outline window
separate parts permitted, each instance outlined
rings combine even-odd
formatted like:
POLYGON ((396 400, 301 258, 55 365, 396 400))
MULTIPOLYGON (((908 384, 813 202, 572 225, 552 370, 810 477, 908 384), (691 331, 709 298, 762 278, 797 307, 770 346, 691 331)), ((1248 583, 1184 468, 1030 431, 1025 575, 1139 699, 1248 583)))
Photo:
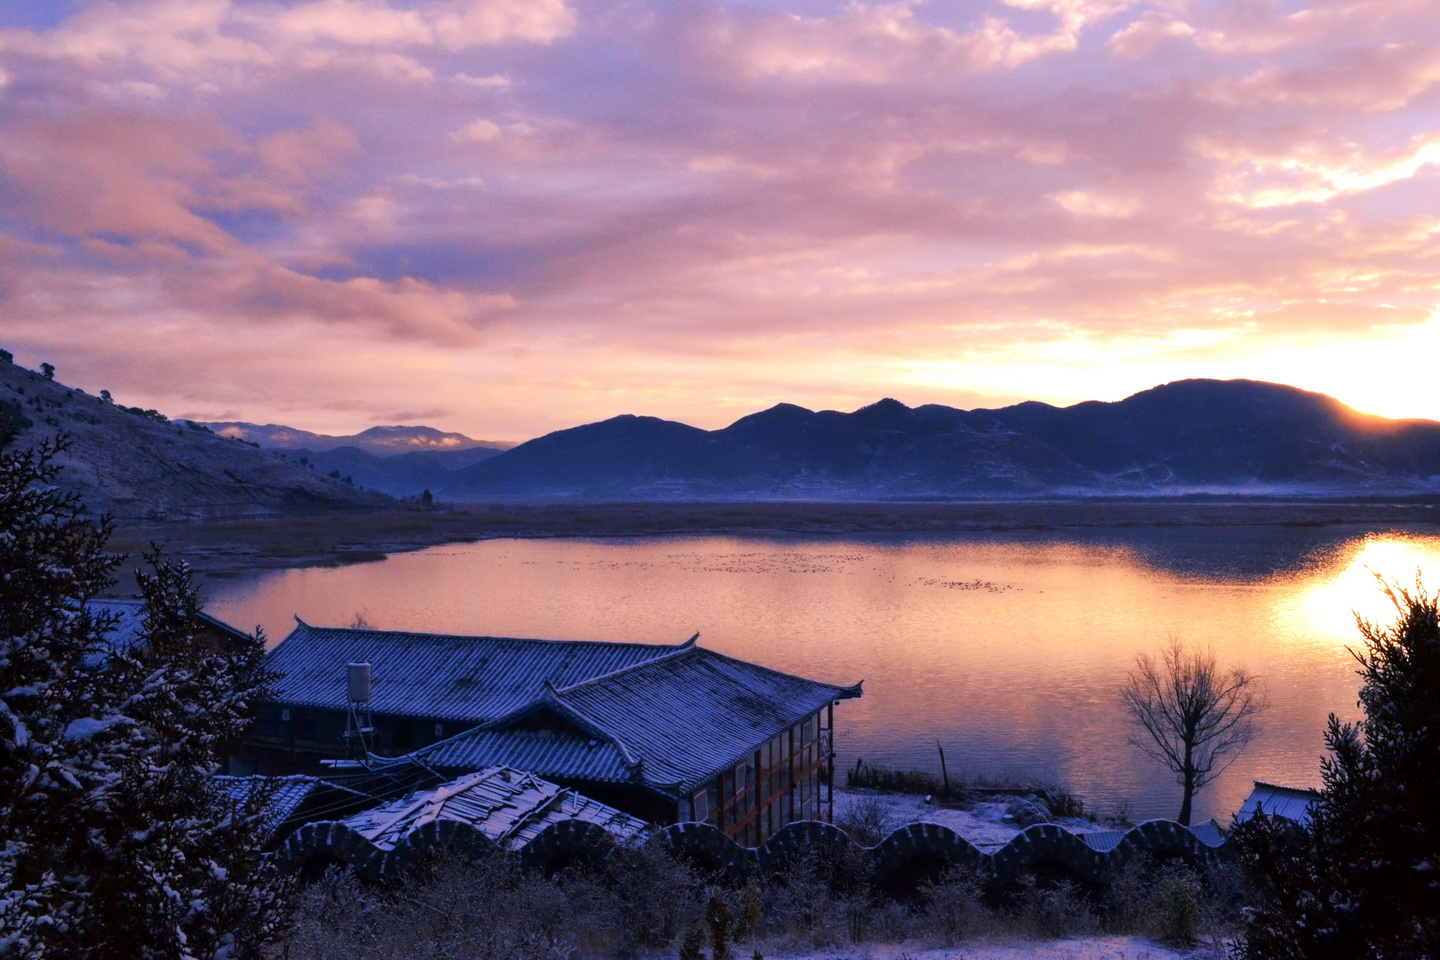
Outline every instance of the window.
POLYGON ((694 792, 691 797, 692 813, 693 820, 704 823, 709 817, 709 796, 708 787, 702 787, 694 792))

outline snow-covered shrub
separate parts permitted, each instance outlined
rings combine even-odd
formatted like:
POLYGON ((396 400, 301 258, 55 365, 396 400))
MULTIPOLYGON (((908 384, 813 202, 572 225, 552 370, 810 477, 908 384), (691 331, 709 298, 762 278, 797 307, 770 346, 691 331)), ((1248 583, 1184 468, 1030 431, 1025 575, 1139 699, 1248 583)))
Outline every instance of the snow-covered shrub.
POLYGON ((57 439, 30 451, 0 452, 0 957, 216 958, 253 956, 276 930, 282 884, 258 855, 264 796, 237 807, 212 782, 224 744, 242 731, 266 685, 259 637, 229 652, 208 650, 194 635, 198 605, 187 568, 152 553, 139 580, 147 603, 142 644, 134 649, 111 648, 105 636, 114 623, 85 604, 112 585, 119 558, 107 552, 110 525, 87 520, 79 500, 56 489, 54 460, 66 445, 57 439))
POLYGON ((1200 873, 1182 862, 1170 861, 1161 866, 1154 879, 1148 898, 1150 933, 1162 940, 1191 944, 1198 940, 1201 929, 1205 891, 1200 873))
POLYGON ((923 928, 922 934, 947 947, 964 940, 995 933, 998 925, 997 916, 988 905, 984 876, 971 869, 951 867, 933 882, 920 887, 920 902, 917 916, 923 928))
POLYGON ((1056 880, 1046 883, 1039 882, 1035 876, 1027 873, 1022 876, 1008 893, 1008 920, 1014 932, 1024 936, 1049 938, 1088 935, 1098 927, 1095 911, 1084 889, 1078 884, 1069 880, 1056 880))
POLYGON ((1322 761, 1323 788, 1307 828, 1258 816, 1234 831, 1238 849, 1260 892, 1260 901, 1249 917, 1242 949, 1243 956, 1256 959, 1392 957, 1419 960, 1440 956, 1440 597, 1417 584, 1413 591, 1381 582, 1398 613, 1391 626, 1359 622, 1364 648, 1353 652, 1360 665, 1362 719, 1358 725, 1342 724, 1331 714, 1325 736, 1330 755, 1322 761))

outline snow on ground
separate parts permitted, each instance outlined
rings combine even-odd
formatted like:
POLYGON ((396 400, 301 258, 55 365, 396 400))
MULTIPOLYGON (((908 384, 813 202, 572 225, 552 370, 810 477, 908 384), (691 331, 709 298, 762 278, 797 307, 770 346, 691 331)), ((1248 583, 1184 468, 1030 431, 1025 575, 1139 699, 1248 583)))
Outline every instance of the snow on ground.
MULTIPOLYGON (((767 960, 1208 960, 1225 954, 1206 944, 1188 951, 1164 946, 1137 936, 1113 936, 1073 939, 1043 940, 973 940, 953 947, 937 948, 914 944, 864 944, 799 952, 764 953, 767 960)), ((967 810, 949 808, 915 795, 881 793, 862 789, 835 789, 835 820, 842 821, 860 816, 865 807, 877 806, 885 834, 909 822, 930 822, 948 827, 983 850, 999 849, 1024 828, 1005 814, 1010 797, 978 802, 967 810)), ((1056 824, 1076 832, 1107 829, 1105 825, 1081 818, 1057 818, 1056 824)), ((736 957, 747 956, 745 946, 737 949, 736 957)))
MULTIPOLYGON (((1022 830, 1023 826, 1012 819, 1005 819, 1009 798, 978 802, 967 810, 954 809, 935 803, 927 803, 923 796, 837 788, 834 792, 834 817, 838 823, 856 818, 865 806, 875 804, 879 806, 883 817, 882 835, 910 822, 928 822, 946 826, 982 850, 989 851, 1000 848, 1022 830)), ((1058 818, 1053 822, 1074 832, 1102 830, 1104 826, 1083 818, 1058 818)))
MULTIPOLYGON (((1218 955, 1210 947, 1203 947, 1191 952, 1178 952, 1140 937, 1116 936, 1081 939, 1002 941, 973 941, 949 948, 927 948, 904 945, 860 945, 844 948, 831 948, 805 953, 764 954, 768 960, 1200 960, 1218 955)), ((736 956, 745 956, 745 947, 740 947, 736 956)))

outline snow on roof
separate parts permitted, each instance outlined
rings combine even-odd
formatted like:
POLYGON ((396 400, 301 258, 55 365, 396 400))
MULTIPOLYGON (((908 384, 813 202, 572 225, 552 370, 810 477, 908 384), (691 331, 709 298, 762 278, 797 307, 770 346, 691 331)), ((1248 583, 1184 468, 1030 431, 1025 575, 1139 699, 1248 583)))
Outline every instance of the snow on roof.
POLYGON ((1255 780, 1252 792, 1243 803, 1235 818, 1237 822, 1248 820, 1260 809, 1267 815, 1284 817, 1301 826, 1308 826, 1312 810, 1319 800, 1319 793, 1313 789, 1285 786, 1255 780))
POLYGON ((281 673, 273 700, 280 704, 347 710, 345 668, 352 661, 372 664, 372 711, 378 714, 486 723, 535 701, 543 694, 544 684, 570 685, 674 652, 678 646, 590 641, 567 641, 430 634, 309 626, 297 619, 297 628, 266 655, 267 668, 281 673))
MULTIPOLYGON (((92 614, 104 615, 113 619, 113 625, 105 631, 104 636, 112 651, 131 651, 141 644, 144 638, 145 600, 136 598, 107 598, 87 601, 86 605, 92 614)), ((202 611, 198 616, 202 623, 239 638, 246 636, 242 631, 202 611)), ((92 666, 104 661, 104 653, 90 655, 85 662, 92 666)))
POLYGON ((306 812, 310 819, 323 819, 326 810, 347 806, 353 810, 356 803, 373 802, 365 794, 315 777, 301 775, 270 777, 261 775, 243 776, 216 775, 214 780, 236 804, 244 804, 265 791, 270 791, 266 808, 265 820, 267 831, 272 835, 281 830, 287 822, 296 818, 308 803, 312 808, 306 812))
POLYGON ((110 616, 115 619, 114 625, 105 632, 105 638, 113 650, 130 651, 140 644, 143 634, 145 604, 143 600, 135 599, 105 599, 89 601, 86 605, 93 614, 110 616))
POLYGON ((634 762, 626 758, 615 743, 605 739, 545 731, 491 731, 476 728, 421 750, 411 756, 434 768, 442 770, 472 770, 498 764, 545 775, 596 782, 622 783, 634 780, 636 769, 634 762))
POLYGON ((468 824, 482 831, 504 849, 519 849, 551 824, 572 818, 601 825, 620 841, 640 838, 649 828, 649 823, 528 773, 499 765, 435 787, 416 791, 400 799, 350 817, 344 822, 383 850, 393 849, 413 830, 431 821, 450 820, 468 824))
POLYGON ((661 657, 561 688, 547 686, 536 700, 480 729, 468 731, 411 754, 420 762, 446 769, 474 769, 501 761, 548 776, 571 779, 640 781, 665 796, 675 797, 740 761, 778 734, 835 701, 861 696, 860 684, 844 687, 794 676, 688 644, 661 657), (562 721, 546 730, 528 729, 525 721, 546 712, 562 721))

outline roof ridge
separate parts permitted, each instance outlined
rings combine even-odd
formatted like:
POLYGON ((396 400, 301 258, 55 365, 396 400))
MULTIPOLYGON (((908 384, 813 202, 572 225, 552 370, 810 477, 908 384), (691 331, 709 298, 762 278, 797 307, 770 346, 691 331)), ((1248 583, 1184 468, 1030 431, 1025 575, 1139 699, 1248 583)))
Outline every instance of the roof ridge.
MULTIPOLYGON (((478 635, 439 633, 416 631, 360 628, 340 626, 320 626, 307 623, 295 616, 297 627, 291 632, 290 637, 302 627, 311 632, 342 633, 361 633, 373 635, 386 635, 403 638, 503 641, 529 644, 552 645, 581 645, 654 649, 671 651, 684 647, 671 644, 654 644, 629 641, 616 641, 585 639, 560 639, 525 637, 508 637, 482 634, 478 635)), ((686 643, 693 643, 698 634, 686 643)))
POLYGON ((613 743, 619 750, 627 765, 631 767, 637 766, 639 762, 626 743, 587 714, 562 698, 562 693, 546 679, 542 696, 542 702, 563 710, 613 743))
POLYGON ((623 674, 636 669, 672 659, 694 652, 714 652, 703 650, 696 642, 699 636, 698 632, 684 643, 677 645, 669 645, 669 651, 653 658, 622 666, 603 674, 581 680, 562 688, 554 688, 547 679, 546 684, 560 692, 569 693, 585 686, 623 674))
MULTIPOLYGON (((831 688, 837 692, 837 699, 848 699, 863 696, 863 679, 847 686, 814 679, 767 666, 760 663, 732 656, 707 648, 691 647, 699 653, 703 653, 710 658, 716 658, 775 676, 800 681, 819 686, 831 688)), ((670 658, 666 657, 659 657, 645 663, 653 663, 670 658)), ((640 667, 645 664, 635 664, 640 667)))

